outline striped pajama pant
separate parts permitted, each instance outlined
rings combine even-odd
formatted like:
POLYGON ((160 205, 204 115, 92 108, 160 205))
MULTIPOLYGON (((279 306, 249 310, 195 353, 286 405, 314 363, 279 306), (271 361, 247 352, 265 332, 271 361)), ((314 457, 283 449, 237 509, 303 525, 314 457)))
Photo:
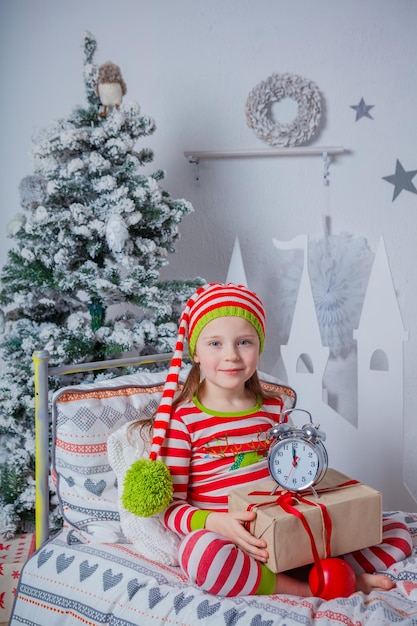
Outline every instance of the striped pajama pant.
MULTIPOLYGON (((180 565, 191 582, 209 593, 222 596, 255 595, 259 586, 262 573, 262 567, 260 563, 245 553, 229 540, 210 531, 202 529, 194 531, 184 537, 181 543, 179 553, 180 565)), ((406 525, 396 517, 383 518, 383 539, 381 544, 345 555, 341 558, 350 563, 357 575, 365 572, 370 573, 387 569, 391 565, 409 556, 413 546, 411 537, 406 525)))

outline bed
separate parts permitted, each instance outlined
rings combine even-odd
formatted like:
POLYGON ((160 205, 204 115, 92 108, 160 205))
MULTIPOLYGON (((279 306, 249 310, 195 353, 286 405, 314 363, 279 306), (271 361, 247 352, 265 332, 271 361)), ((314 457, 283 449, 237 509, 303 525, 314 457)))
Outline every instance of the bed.
MULTIPOLYGON (((165 550, 165 539, 156 528, 154 520, 137 525, 120 507, 118 487, 121 479, 117 464, 109 462, 109 451, 118 436, 133 419, 150 417, 160 399, 165 373, 144 371, 147 362, 167 359, 168 355, 55 368, 48 367, 49 353, 45 350, 34 353, 35 371, 37 464, 36 550, 23 567, 9 624, 33 626, 105 625, 114 626, 204 626, 211 624, 222 626, 288 626, 292 624, 368 625, 417 624, 417 513, 400 512, 415 542, 412 556, 388 569, 388 573, 396 582, 396 587, 388 592, 356 593, 349 597, 325 601, 318 598, 301 598, 289 595, 224 598, 209 595, 188 583, 175 561, 175 546, 165 550), (61 386, 52 396, 51 411, 48 406, 48 376, 114 367, 140 365, 142 370, 108 379, 61 386), (47 476, 51 471, 64 524, 62 529, 50 538, 48 529, 49 488, 47 476), (49 419, 52 415, 52 459, 48 460, 49 419), (155 558, 162 549, 162 558, 155 558)), ((296 396, 292 389, 265 375, 264 384, 281 392, 287 408, 295 404, 296 396)), ((131 446, 126 462, 140 452, 131 446)))

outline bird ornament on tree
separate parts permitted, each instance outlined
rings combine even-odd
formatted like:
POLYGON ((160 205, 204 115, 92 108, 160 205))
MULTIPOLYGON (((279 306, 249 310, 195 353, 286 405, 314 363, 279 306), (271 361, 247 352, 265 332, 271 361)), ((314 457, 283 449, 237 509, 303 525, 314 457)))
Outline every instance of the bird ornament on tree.
POLYGON ((109 106, 118 109, 127 90, 126 84, 122 76, 119 66, 109 61, 100 66, 96 86, 96 93, 100 100, 103 106, 103 110, 101 114, 101 118, 106 118, 109 106))

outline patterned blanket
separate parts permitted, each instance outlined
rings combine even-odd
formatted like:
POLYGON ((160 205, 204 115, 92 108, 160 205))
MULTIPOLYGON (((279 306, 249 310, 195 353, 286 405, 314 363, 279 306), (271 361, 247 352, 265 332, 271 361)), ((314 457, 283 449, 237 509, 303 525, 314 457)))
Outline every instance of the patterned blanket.
POLYGON ((388 592, 374 592, 366 596, 359 592, 348 598, 325 601, 315 598, 301 598, 286 595, 227 598, 211 596, 188 584, 178 568, 159 564, 140 556, 130 544, 86 544, 77 542, 70 546, 71 533, 63 531, 34 554, 23 568, 10 626, 68 626, 76 624, 119 626, 204 626, 210 624, 221 626, 246 626, 335 625, 352 626, 367 625, 390 626, 394 624, 417 626, 417 514, 404 514, 404 518, 412 533, 415 545, 413 553, 408 559, 390 568, 389 573, 396 582, 396 587, 388 592))

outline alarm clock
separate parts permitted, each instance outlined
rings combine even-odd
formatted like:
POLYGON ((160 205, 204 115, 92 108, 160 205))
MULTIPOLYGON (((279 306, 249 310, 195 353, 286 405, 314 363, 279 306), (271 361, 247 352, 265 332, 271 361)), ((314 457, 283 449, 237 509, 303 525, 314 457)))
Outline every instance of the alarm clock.
POLYGON ((325 432, 319 430, 319 424, 313 425, 311 413, 303 409, 293 408, 285 411, 281 414, 280 421, 269 431, 269 435, 275 439, 271 444, 268 455, 268 463, 270 474, 277 484, 277 488, 273 492, 279 487, 292 492, 302 492, 309 489, 316 495, 314 487, 324 476, 328 467, 328 455, 323 443, 326 438, 325 432), (296 411, 306 413, 311 421, 299 429, 288 423, 283 423, 284 417, 296 411))

